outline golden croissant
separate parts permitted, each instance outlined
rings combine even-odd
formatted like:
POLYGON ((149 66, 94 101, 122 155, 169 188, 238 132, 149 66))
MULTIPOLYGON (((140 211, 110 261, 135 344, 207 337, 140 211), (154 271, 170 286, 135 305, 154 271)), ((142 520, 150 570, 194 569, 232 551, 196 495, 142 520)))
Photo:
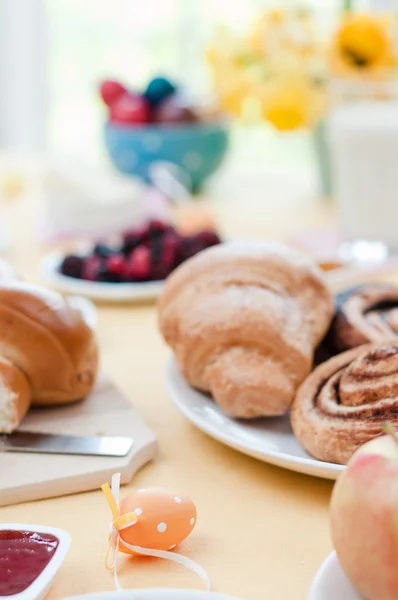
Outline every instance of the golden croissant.
POLYGON ((251 418, 284 414, 288 409, 298 387, 311 370, 314 349, 323 337, 330 323, 334 309, 333 300, 318 268, 293 250, 279 244, 241 244, 227 243, 208 249, 185 262, 168 278, 159 305, 159 327, 166 341, 174 351, 180 370, 190 385, 211 395, 227 414, 239 418, 251 418))

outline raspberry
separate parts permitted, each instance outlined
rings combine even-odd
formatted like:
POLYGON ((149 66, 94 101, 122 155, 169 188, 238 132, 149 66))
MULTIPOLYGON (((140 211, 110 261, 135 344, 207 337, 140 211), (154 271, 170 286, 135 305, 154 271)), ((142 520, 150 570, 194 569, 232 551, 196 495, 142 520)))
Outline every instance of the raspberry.
POLYGON ((98 281, 99 279, 100 271, 103 265, 103 261, 100 257, 96 256, 89 256, 85 258, 84 263, 82 275, 82 279, 89 281, 98 281))
POLYGON ((127 266, 127 272, 129 280, 134 281, 145 281, 151 279, 151 253, 148 247, 144 246, 140 246, 133 250, 128 259, 127 266))
POLYGON ((111 280, 116 282, 120 282, 124 281, 127 277, 127 266, 125 258, 122 254, 113 254, 107 258, 105 266, 108 278, 107 281, 111 280))

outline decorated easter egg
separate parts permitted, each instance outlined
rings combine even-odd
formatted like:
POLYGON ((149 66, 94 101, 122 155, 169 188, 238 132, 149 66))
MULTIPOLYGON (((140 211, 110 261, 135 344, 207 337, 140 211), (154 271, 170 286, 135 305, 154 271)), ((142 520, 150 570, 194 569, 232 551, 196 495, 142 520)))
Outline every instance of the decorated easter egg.
POLYGON ((131 94, 126 94, 117 99, 110 107, 110 122, 118 124, 144 124, 150 121, 150 107, 147 101, 144 97, 137 94, 129 93, 131 94))
POLYGON ((121 540, 135 546, 146 548, 162 550, 170 550, 182 542, 192 531, 196 523, 196 507, 190 498, 177 492, 163 488, 148 488, 132 494, 120 501, 120 514, 135 513, 138 517, 137 521, 119 531, 121 540))
POLYGON ((178 124, 195 122, 198 120, 197 116, 191 107, 185 103, 184 99, 175 94, 168 98, 163 102, 159 104, 154 112, 154 121, 160 124, 178 124))
POLYGON ((127 90, 120 82, 113 80, 106 80, 101 83, 100 88, 100 94, 105 104, 110 107, 120 98, 126 94, 127 94, 127 90))
POLYGON ((150 81, 145 91, 144 95, 153 108, 170 96, 176 91, 176 87, 171 81, 164 77, 156 77, 150 81))

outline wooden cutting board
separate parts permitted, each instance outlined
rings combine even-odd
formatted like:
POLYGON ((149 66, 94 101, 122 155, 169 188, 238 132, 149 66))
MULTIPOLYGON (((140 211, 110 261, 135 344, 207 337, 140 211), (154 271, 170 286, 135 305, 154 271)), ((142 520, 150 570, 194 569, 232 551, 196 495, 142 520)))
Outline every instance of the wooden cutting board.
POLYGON ((154 458, 156 451, 156 440, 154 435, 131 404, 106 377, 101 376, 95 390, 87 399, 79 403, 67 406, 53 408, 33 409, 29 412, 19 429, 53 434, 123 436, 133 437, 134 443, 129 455, 121 458, 105 457, 60 455, 0 452, 0 506, 98 489, 117 472, 121 472, 123 484, 128 483, 139 468, 154 458))

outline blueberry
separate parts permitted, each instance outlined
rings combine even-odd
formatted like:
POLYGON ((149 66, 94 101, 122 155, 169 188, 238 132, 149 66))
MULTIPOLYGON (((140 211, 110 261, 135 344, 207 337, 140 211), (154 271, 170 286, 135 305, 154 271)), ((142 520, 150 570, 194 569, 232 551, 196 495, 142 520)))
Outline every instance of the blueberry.
POLYGON ((94 255, 99 257, 102 258, 107 258, 116 252, 116 251, 105 244, 101 243, 98 243, 98 244, 94 246, 93 253, 94 255))
POLYGON ((157 77, 152 79, 148 85, 144 95, 153 108, 169 97, 175 92, 177 88, 171 81, 164 77, 157 77))
POLYGON ((80 256, 74 255, 67 255, 64 259, 60 267, 61 273, 67 276, 80 279, 82 278, 84 263, 84 258, 80 256))
POLYGON ((97 276, 97 281, 103 282, 114 283, 120 283, 124 280, 123 279, 119 274, 112 272, 111 272, 107 269, 105 265, 99 269, 97 276))

